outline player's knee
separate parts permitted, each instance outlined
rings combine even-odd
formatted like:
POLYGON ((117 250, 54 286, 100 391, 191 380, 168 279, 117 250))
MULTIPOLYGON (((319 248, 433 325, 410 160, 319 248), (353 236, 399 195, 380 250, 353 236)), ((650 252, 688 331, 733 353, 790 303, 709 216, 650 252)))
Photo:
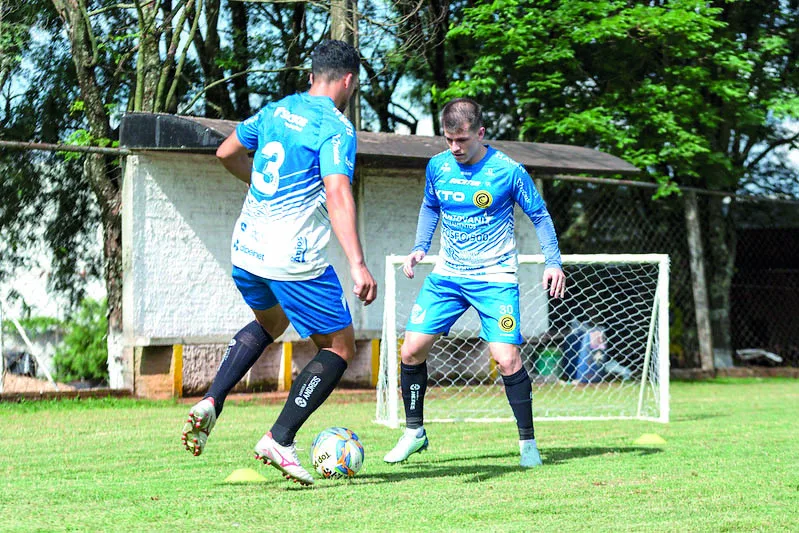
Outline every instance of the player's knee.
POLYGON ((403 344, 400 351, 401 361, 407 365, 418 365, 424 362, 427 357, 426 351, 418 349, 416 347, 403 344))

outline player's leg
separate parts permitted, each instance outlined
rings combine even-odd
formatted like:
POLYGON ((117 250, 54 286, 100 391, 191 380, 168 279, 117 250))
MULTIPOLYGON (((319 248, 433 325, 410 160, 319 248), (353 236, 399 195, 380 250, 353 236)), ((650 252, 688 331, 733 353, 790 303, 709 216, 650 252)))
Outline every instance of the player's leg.
POLYGON ((406 332, 401 349, 400 383, 406 419, 406 428, 396 445, 384 457, 384 461, 390 463, 402 462, 412 454, 428 449, 429 441, 423 424, 424 418, 424 401, 426 392, 428 373, 426 360, 432 346, 440 333, 446 332, 469 306, 461 296, 457 284, 446 278, 430 274, 426 280, 414 306, 406 328, 406 332))
POLYGON ((517 424, 521 459, 520 464, 524 467, 532 467, 541 465, 541 460, 535 439, 532 406, 532 385, 528 374, 522 363, 519 346, 523 341, 519 328, 520 321, 518 285, 509 283, 496 283, 488 285, 484 282, 471 282, 484 285, 467 286, 467 295, 481 318, 482 336, 489 344, 489 351, 496 362, 504 384, 506 395, 517 424))
POLYGON ((222 411, 226 397, 236 384, 243 378, 274 338, 282 334, 288 325, 288 320, 265 280, 234 267, 233 278, 247 304, 252 308, 256 318, 234 335, 222 359, 213 382, 203 399, 192 407, 182 433, 182 440, 186 448, 196 456, 200 455, 203 451, 209 435, 222 411))
POLYGON ((282 471, 287 478, 305 484, 313 484, 313 477, 300 465, 294 442, 296 433, 313 413, 323 404, 340 380, 355 352, 354 332, 351 316, 339 282, 333 270, 330 266, 323 275, 316 279, 298 282, 272 282, 271 286, 277 295, 288 318, 302 337, 311 337, 319 350, 315 356, 302 370, 292 385, 288 397, 280 414, 268 433, 255 446, 256 456, 282 471))
POLYGON ((522 363, 518 346, 511 344, 495 342, 489 344, 489 349, 499 369, 505 389, 505 393, 517 424, 521 459, 520 464, 525 467, 534 467, 542 464, 540 456, 535 439, 532 406, 532 388, 529 376, 522 363))

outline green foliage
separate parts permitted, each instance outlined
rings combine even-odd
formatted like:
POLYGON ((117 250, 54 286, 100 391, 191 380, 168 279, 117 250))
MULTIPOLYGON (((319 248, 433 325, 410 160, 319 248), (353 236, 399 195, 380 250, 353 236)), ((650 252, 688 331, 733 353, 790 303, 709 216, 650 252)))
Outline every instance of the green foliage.
POLYGON ((107 331, 107 310, 105 301, 96 301, 88 298, 83 300, 76 313, 64 323, 65 336, 54 358, 58 378, 62 381, 108 379, 106 335, 107 331))
POLYGON ((471 38, 481 54, 463 78, 454 82, 441 97, 472 96, 485 101, 486 111, 506 128, 492 134, 543 142, 558 142, 595 147, 620 156, 643 169, 665 186, 662 194, 674 189, 673 182, 735 192, 744 179, 763 171, 760 164, 768 154, 784 144, 797 146, 796 136, 782 120, 799 118, 799 72, 794 66, 799 47, 799 10, 793 2, 738 2, 708 3, 701 0, 572 2, 501 0, 466 8, 463 22, 449 31, 449 38, 471 38))

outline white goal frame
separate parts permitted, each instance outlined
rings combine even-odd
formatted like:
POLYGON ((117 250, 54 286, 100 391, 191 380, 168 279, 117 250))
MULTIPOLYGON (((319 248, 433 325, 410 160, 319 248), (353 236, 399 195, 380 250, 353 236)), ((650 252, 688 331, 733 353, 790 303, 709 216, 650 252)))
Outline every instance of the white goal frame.
MULTIPOLYGON (((632 384, 637 387, 637 408, 628 409, 633 399, 627 398, 628 412, 609 412, 598 415, 562 414, 549 415, 536 401, 537 384, 533 382, 534 415, 536 420, 605 420, 620 419, 643 420, 664 423, 669 422, 669 316, 668 311, 669 257, 664 254, 575 254, 561 256, 567 276, 567 292, 569 288, 569 269, 595 264, 598 268, 615 265, 649 265, 656 269, 656 283, 649 313, 646 340, 642 364, 638 365, 640 374, 628 388, 627 395, 632 394, 632 384)), ((399 386, 399 343, 401 338, 397 322, 397 276, 403 277, 401 266, 406 256, 388 255, 385 260, 385 286, 383 324, 380 348, 380 359, 377 394, 376 422, 395 428, 405 421, 399 386)), ((508 407, 507 416, 479 417, 462 416, 431 417, 427 415, 429 402, 426 402, 425 422, 503 422, 514 420, 508 407)), ((538 264, 543 269, 544 255, 519 255, 520 273, 523 264, 538 264)), ((550 386, 567 389, 575 383, 559 379, 550 386)), ((427 256, 419 264, 430 265, 437 261, 437 256, 427 256)), ((502 390, 501 380, 492 381, 498 392, 502 390)), ((404 305, 412 305, 418 293, 414 293, 404 305)), ((573 386, 574 390, 584 390, 589 388, 573 386)), ((428 398, 432 388, 428 383, 428 398)), ((425 274, 417 273, 417 279, 425 274)), ((526 319, 522 311, 522 323, 526 319)), ((534 281, 540 285, 540 278, 534 281)))

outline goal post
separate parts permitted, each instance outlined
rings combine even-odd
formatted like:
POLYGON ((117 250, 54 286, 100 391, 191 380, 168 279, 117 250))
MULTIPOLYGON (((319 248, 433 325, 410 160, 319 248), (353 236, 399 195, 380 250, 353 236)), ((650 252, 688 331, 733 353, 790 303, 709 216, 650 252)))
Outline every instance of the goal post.
MULTIPOLYGON (((520 329, 525 342, 520 346, 523 364, 533 383, 533 407, 536 420, 577 420, 632 419, 669 422, 669 345, 668 296, 669 262, 667 254, 590 254, 562 256, 567 282, 566 296, 562 299, 550 298, 541 285, 544 262, 543 255, 519 255, 520 329)), ((476 312, 470 308, 450 330, 435 342, 428 357, 428 385, 425 403, 425 421, 513 421, 513 416, 505 396, 500 374, 490 357, 487 343, 480 338, 480 323, 476 312)), ((417 274, 411 281, 400 272, 405 256, 386 256, 384 309, 377 394, 376 422, 397 428, 404 419, 399 379, 399 352, 413 303, 438 257, 428 255, 415 269, 417 274)))

